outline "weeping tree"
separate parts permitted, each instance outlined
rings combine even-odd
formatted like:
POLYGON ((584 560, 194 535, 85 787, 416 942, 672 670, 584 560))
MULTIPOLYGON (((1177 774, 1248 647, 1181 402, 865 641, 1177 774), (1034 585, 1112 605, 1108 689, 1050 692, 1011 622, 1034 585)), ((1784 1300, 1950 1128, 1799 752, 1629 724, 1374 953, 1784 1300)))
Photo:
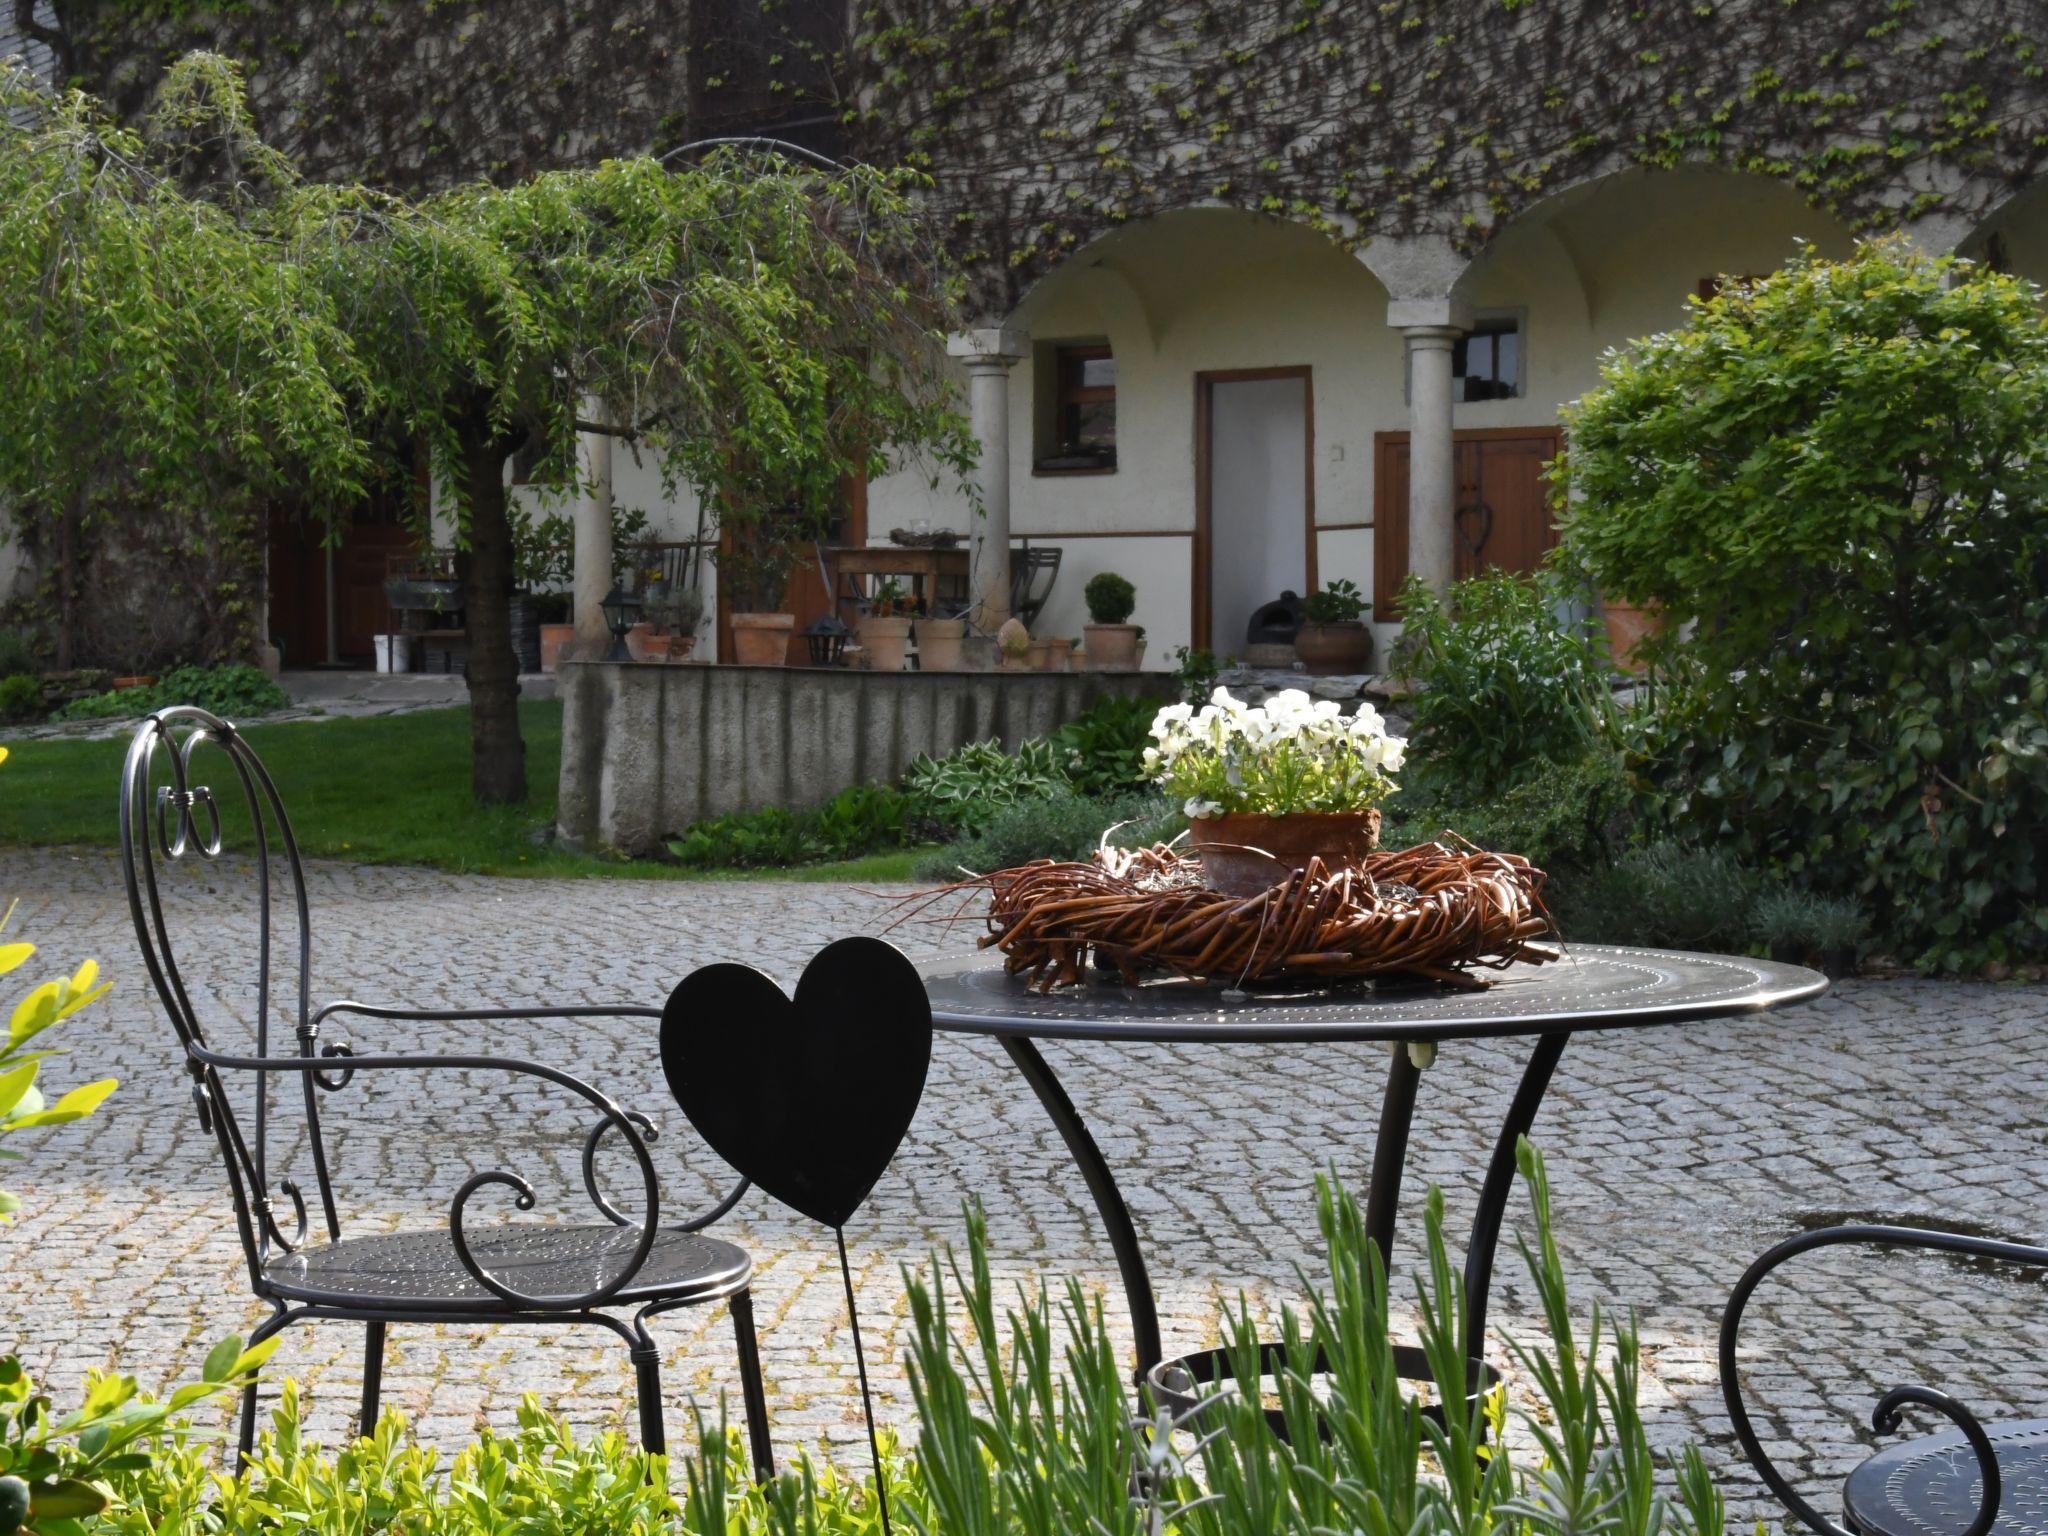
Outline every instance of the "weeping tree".
POLYGON ((730 149, 682 165, 638 157, 537 176, 510 187, 474 184, 410 198, 359 185, 307 182, 252 130, 240 75, 226 59, 195 53, 171 68, 146 142, 110 127, 78 96, 46 110, 83 142, 65 161, 61 126, 21 178, 45 216, 24 222, 42 262, 9 256, 17 293, 49 271, 76 312, 9 317, 0 364, 54 365, 34 427, 0 433, 0 487, 58 507, 109 458, 139 484, 189 495, 218 486, 245 502, 280 482, 324 505, 361 493, 366 463, 396 447, 424 450, 460 552, 469 643, 474 792, 486 804, 526 798, 510 620, 515 564, 507 462, 523 450, 545 479, 572 479, 579 431, 626 437, 673 482, 689 485, 743 550, 781 508, 824 509, 848 481, 920 460, 965 480, 974 446, 939 344, 956 292, 903 173, 819 166, 730 149), (63 190, 82 164, 116 183, 115 218, 63 190), (114 294, 66 275, 79 259, 120 275, 114 294), (105 443, 99 390, 130 390, 112 401, 123 435, 105 443), (66 351, 117 356, 99 369, 66 361, 66 351), (594 422, 578 414, 593 396, 607 407, 594 422), (80 207, 100 223, 73 234, 80 207))
MULTIPOLYGON (((116 126, 83 94, 50 92, 12 63, 0 62, 0 372, 9 396, 0 417, 0 490, 17 536, 35 541, 46 557, 58 665, 75 661, 83 569, 92 544, 121 510, 143 505, 182 513, 217 531, 245 531, 263 497, 288 490, 318 511, 360 496, 369 459, 356 414, 369 382, 323 291, 235 208, 188 195, 155 138, 116 126)), ((225 137, 247 137, 237 123, 225 137)))
POLYGON ((827 170, 759 154, 723 152, 691 165, 630 158, 536 177, 507 188, 477 184, 411 200, 357 186, 295 185, 270 215, 291 263, 327 293, 370 381, 370 409, 400 436, 423 444, 458 528, 467 613, 475 795, 486 804, 523 800, 525 775, 510 624, 516 534, 506 488, 508 458, 523 449, 547 479, 570 479, 582 430, 622 435, 695 493, 743 545, 767 506, 825 506, 852 475, 875 475, 915 456, 965 473, 973 446, 938 345, 951 294, 904 178, 863 169, 827 170), (591 396, 607 406, 598 421, 579 414, 591 396))

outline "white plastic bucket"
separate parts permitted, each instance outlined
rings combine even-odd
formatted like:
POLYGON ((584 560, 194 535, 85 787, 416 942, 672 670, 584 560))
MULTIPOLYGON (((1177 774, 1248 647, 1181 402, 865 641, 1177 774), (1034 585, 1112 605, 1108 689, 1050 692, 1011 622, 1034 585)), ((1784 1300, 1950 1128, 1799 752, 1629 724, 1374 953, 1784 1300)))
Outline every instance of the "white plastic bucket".
POLYGON ((382 673, 403 673, 410 670, 411 637, 404 634, 378 634, 373 637, 375 671, 382 673))

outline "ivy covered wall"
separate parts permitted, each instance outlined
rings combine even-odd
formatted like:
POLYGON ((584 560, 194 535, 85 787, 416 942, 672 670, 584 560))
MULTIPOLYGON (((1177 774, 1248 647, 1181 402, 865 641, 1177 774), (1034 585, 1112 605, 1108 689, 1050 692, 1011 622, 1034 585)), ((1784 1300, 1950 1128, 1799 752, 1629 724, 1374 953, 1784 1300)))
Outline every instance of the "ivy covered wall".
POLYGON ((1040 275, 1117 224, 1172 207, 1216 203, 1303 221, 1350 245, 1398 236, 1468 253, 1549 195, 1625 166, 1704 161, 1786 180, 1857 230, 1924 218, 1959 234, 2037 174, 2048 155, 2048 73, 2042 0, 1343 0, 852 0, 848 18, 829 0, 497 0, 489 5, 426 0, 57 0, 61 58, 80 83, 138 111, 165 57, 190 46, 218 47, 250 62, 259 120, 318 174, 346 172, 403 184, 510 175, 614 152, 664 147, 709 132, 837 119, 839 143, 866 157, 923 164, 985 314, 1002 315, 1040 275))

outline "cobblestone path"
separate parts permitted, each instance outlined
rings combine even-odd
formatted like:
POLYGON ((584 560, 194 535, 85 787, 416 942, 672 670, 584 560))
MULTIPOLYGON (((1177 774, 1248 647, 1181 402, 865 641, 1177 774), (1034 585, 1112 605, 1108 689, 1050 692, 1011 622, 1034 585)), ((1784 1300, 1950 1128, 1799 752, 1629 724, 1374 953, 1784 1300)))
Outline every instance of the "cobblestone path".
MULTIPOLYGON (((1714 1366, 1714 1328, 1729 1288, 1751 1256, 1792 1230, 1848 1216, 1928 1219, 2032 1239, 2048 1228, 2048 1037, 2041 989, 1897 982, 1847 984, 1816 1005, 1752 1020, 1581 1038, 1566 1055, 1536 1131, 1550 1158, 1560 1237, 1579 1303, 1640 1310, 1648 1414, 1660 1442, 1704 1438, 1744 1519, 1766 1512, 1757 1483, 1732 1457, 1714 1366)), ((33 1371, 66 1396, 87 1367, 117 1363, 153 1386, 195 1374, 206 1341, 258 1321, 213 1162, 134 949, 112 854, 0 851, 0 898, 22 896, 9 936, 37 940, 51 966, 97 956, 117 990, 70 1026, 54 1083, 116 1073, 122 1090, 96 1118, 48 1135, 8 1177, 29 1208, 0 1238, 0 1309, 33 1371)), ((1374 1047, 1182 1050, 1056 1045, 1046 1049, 1118 1167, 1151 1256, 1170 1351, 1212 1341, 1219 1307, 1244 1288, 1261 1309, 1295 1296, 1294 1264, 1316 1270, 1311 1176, 1327 1162, 1362 1187, 1385 1057, 1374 1047)), ((782 883, 523 882, 324 864, 313 869, 314 994, 432 1006, 662 1000, 675 978, 711 959, 746 959, 787 981, 826 938, 876 929, 886 904, 870 892, 782 883)), ((1817 1487, 1852 1465, 1876 1390, 1926 1381, 2000 1414, 2048 1409, 2048 1302, 2037 1276, 1991 1277, 1945 1260, 1819 1254, 1759 1302, 1747 1340, 1774 1434, 1817 1487)), ((962 1201, 985 1202, 999 1274, 1022 1281, 1076 1274, 1103 1291, 1121 1328, 1113 1259, 1057 1138, 993 1045, 941 1037, 925 1104, 900 1159, 849 1233, 884 1412, 909 1417, 899 1351, 906 1314, 898 1265, 959 1234, 962 1201)), ((518 1167, 567 1200, 583 1121, 560 1096, 492 1078, 457 1091, 389 1080, 330 1100, 341 1205, 354 1231, 439 1221, 462 1178, 482 1167, 518 1167)), ((432 1441, 454 1444, 534 1390, 583 1428, 630 1423, 631 1376, 622 1346, 593 1330, 394 1328, 384 1392, 432 1441)), ((832 1240, 753 1193, 722 1228, 758 1256, 757 1301, 778 1446, 830 1445, 851 1456, 861 1428, 832 1240)), ((669 1131, 654 1148, 678 1206, 712 1190, 716 1170, 666 1100, 650 1036, 641 1025, 383 1026, 361 1020, 348 1031, 358 1047, 476 1049, 555 1062, 657 1115, 669 1131)), ((1523 1048, 1511 1044, 1451 1047, 1425 1076, 1403 1209, 1414 1232, 1427 1185, 1443 1185, 1458 1233, 1523 1048)), ((207 948, 210 1007, 247 1017, 251 925, 232 868, 173 904, 207 948)), ((291 1331, 276 1364, 308 1384, 316 1433, 344 1432, 361 1375, 356 1330, 330 1325, 291 1331)), ((663 1318, 672 1434, 689 1393, 708 1404, 737 1383, 722 1309, 663 1318)), ((1495 1291, 1494 1335, 1533 1339, 1534 1296, 1509 1250, 1495 1291)), ((964 929, 897 934, 915 954, 971 943, 964 929)))

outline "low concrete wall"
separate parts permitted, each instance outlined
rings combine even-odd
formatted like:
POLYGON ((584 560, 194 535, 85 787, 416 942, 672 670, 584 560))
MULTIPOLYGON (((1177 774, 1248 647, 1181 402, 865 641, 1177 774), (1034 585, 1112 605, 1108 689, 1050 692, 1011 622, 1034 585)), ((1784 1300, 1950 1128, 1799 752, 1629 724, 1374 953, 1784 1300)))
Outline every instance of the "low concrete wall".
POLYGON ((1168 696, 1174 684, 1166 674, 872 673, 827 669, 571 662, 558 675, 565 711, 557 834, 565 844, 645 854, 693 820, 773 805, 802 810, 823 803, 848 786, 873 781, 894 783, 920 752, 941 757, 970 742, 997 737, 1011 748, 1077 717, 1104 694, 1168 696))

